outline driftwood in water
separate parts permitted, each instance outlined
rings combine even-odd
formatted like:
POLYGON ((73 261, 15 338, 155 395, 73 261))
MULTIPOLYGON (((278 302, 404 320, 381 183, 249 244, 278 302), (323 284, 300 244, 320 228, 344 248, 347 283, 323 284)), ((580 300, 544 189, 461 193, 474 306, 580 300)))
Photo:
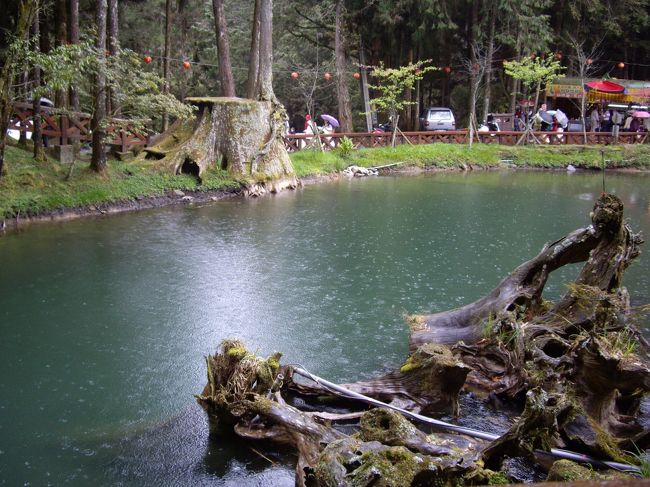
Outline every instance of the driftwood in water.
POLYGON ((361 414, 358 436, 352 437, 331 426, 329 422, 287 404, 283 395, 289 395, 289 386, 281 384, 280 378, 291 375, 291 368, 279 367, 278 354, 263 360, 250 353, 237 341, 225 341, 218 353, 207 358, 208 383, 197 399, 208 415, 213 433, 231 431, 243 438, 253 441, 264 441, 293 447, 298 455, 296 470, 296 484, 321 486, 340 485, 371 486, 429 485, 463 477, 469 485, 488 483, 495 472, 483 469, 479 461, 481 441, 457 435, 426 435, 398 413, 388 410, 374 409, 361 414))
MULTIPOLYGON (((390 372, 378 378, 341 385, 348 390, 401 407, 410 411, 431 415, 436 415, 449 413, 458 416, 458 397, 470 368, 453 356, 449 348, 443 345, 427 344, 415 351, 398 371, 390 372)), ((331 392, 315 383, 311 384, 291 382, 291 388, 303 394, 322 394, 331 392)))
POLYGON ((562 326, 567 320, 572 323, 577 319, 584 321, 589 319, 575 305, 577 299, 569 294, 547 313, 541 294, 550 273, 567 264, 586 262, 576 282, 580 285, 593 286, 603 291, 609 292, 619 287, 624 270, 638 254, 638 247, 642 241, 639 235, 633 234, 627 224, 623 224, 623 204, 615 195, 603 194, 596 204, 592 213, 592 225, 579 229, 554 242, 547 244, 537 256, 516 268, 495 288, 486 296, 461 308, 439 313, 414 317, 412 322, 417 323, 409 341, 413 350, 423 343, 443 343, 451 345, 461 340, 467 344, 475 342, 481 338, 482 326, 492 317, 500 317, 512 311, 525 316, 542 316, 542 321, 549 324, 562 326))
MULTIPOLYGON (((540 449, 558 453, 564 448, 618 462, 633 461, 621 449, 646 446, 650 433, 639 419, 641 401, 650 388, 650 372, 644 340, 628 322, 629 301, 621 283, 623 272, 637 254, 642 240, 623 223, 621 202, 613 195, 602 195, 592 213, 592 224, 546 246, 538 256, 518 267, 487 297, 457 310, 411 319, 419 327, 411 336, 412 353, 400 370, 372 380, 349 384, 337 403, 352 410, 352 414, 331 411, 315 398, 326 394, 332 398, 334 385, 323 380, 314 384, 293 380, 291 367, 280 367, 278 354, 263 360, 249 353, 238 341, 223 342, 220 352, 208 358, 208 383, 198 400, 207 412, 213 429, 226 429, 248 440, 265 440, 293 447, 298 454, 296 485, 385 485, 408 486, 453 482, 468 485, 489 483, 497 470, 505 457, 540 458, 540 449), (458 413, 458 393, 464 387, 490 392, 494 399, 527 403, 521 416, 509 430, 495 440, 493 435, 476 436, 425 434, 396 412, 376 409, 359 415, 350 399, 358 392, 410 411, 429 414, 458 413), (566 296, 553 306, 541 297, 549 273, 563 265, 582 261, 586 263, 566 296), (335 422, 359 420, 358 433, 352 437, 336 427, 335 422), (317 402, 304 412, 291 405, 292 396, 317 402), (434 343, 441 340, 451 347, 434 343)), ((583 456, 573 454, 569 457, 589 461, 583 456)), ((470 435, 466 428, 453 431, 470 435)))
POLYGON ((629 303, 625 289, 621 287, 623 272, 638 254, 642 241, 623 221, 623 205, 617 197, 603 194, 592 211, 592 225, 576 231, 549 245, 534 259, 520 266, 485 298, 459 310, 423 317, 424 329, 413 332, 411 344, 417 344, 424 339, 444 336, 444 341, 467 340, 455 344, 452 349, 456 357, 472 368, 467 384, 507 399, 517 398, 534 387, 540 387, 549 395, 569 398, 573 408, 573 420, 559 423, 559 436, 564 444, 583 452, 616 460, 626 459, 620 448, 648 447, 650 433, 638 419, 641 402, 650 388, 650 368, 647 361, 648 346, 638 331, 628 323, 629 303), (555 306, 544 303, 541 294, 549 272, 561 264, 585 260, 583 268, 565 296, 555 306), (466 315, 470 309, 475 312, 468 321, 470 326, 452 327, 438 334, 439 326, 450 326, 450 318, 466 315))

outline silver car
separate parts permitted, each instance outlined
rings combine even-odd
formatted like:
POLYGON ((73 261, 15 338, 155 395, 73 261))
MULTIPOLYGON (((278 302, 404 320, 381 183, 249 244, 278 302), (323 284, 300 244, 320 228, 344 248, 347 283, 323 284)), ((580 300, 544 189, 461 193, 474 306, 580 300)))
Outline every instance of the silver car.
POLYGON ((420 130, 427 131, 452 131, 456 130, 455 118, 451 109, 443 107, 430 107, 423 110, 420 116, 420 130))

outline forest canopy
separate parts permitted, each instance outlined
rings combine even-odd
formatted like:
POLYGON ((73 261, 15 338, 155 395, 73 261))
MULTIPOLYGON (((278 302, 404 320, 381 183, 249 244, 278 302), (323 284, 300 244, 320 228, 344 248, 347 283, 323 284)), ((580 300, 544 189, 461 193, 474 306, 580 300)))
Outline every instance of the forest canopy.
MULTIPOLYGON (((362 101, 358 78, 354 76, 360 64, 396 67, 428 58, 436 69, 426 74, 418 92, 406 94, 412 98, 418 95, 421 105, 451 106, 459 120, 466 120, 470 109, 467 102, 473 78, 463 67, 475 60, 476 46, 482 47, 489 57, 480 99, 489 98, 487 111, 504 111, 512 109, 519 86, 503 69, 503 60, 519 60, 527 56, 553 53, 565 68, 566 76, 578 75, 579 69, 574 40, 580 42, 585 52, 593 52, 593 76, 648 80, 650 65, 646 63, 650 41, 648 0, 592 0, 588 1, 544 0, 479 0, 367 1, 349 0, 296 1, 275 0, 274 5, 273 73, 275 94, 290 115, 307 113, 304 92, 290 73, 314 78, 313 102, 319 112, 338 113, 336 82, 337 23, 342 41, 338 48, 344 52, 346 71, 340 75, 347 81, 355 129, 363 129, 362 101)), ((119 45, 147 59, 141 69, 163 74, 165 53, 165 29, 166 7, 171 9, 171 44, 168 57, 169 89, 179 100, 189 96, 212 96, 220 92, 220 77, 212 2, 196 0, 120 0, 118 6, 119 45)), ((230 55, 236 94, 244 97, 248 72, 254 2, 224 1, 224 8, 230 42, 230 55)), ((55 47, 70 29, 70 0, 45 0, 40 9, 40 48, 44 53, 55 47)), ((8 0, 4 3, 9 14, 0 18, 0 58, 4 60, 17 20, 19 0, 8 0)), ((96 1, 80 0, 78 7, 81 35, 93 36, 96 1)), ((415 123, 416 115, 414 111, 401 118, 407 125, 415 123)))

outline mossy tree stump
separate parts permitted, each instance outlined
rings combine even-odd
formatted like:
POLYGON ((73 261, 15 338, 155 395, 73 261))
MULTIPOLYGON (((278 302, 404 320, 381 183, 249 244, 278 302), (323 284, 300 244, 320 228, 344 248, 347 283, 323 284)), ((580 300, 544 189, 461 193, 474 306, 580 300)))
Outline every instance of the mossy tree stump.
POLYGON ((197 108, 197 114, 193 122, 175 124, 162 138, 158 144, 144 151, 147 158, 158 159, 176 174, 187 173, 200 177, 205 170, 217 163, 233 177, 246 182, 251 194, 258 194, 267 190, 276 191, 297 186, 295 173, 282 139, 285 112, 282 106, 270 101, 260 101, 230 97, 206 97, 202 98, 187 98, 186 101, 197 108))

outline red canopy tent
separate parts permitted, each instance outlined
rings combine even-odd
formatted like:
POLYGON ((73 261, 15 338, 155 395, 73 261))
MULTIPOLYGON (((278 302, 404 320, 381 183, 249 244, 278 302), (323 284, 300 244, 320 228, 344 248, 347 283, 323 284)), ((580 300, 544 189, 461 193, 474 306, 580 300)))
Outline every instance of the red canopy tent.
POLYGON ((602 80, 600 81, 595 81, 589 82, 585 84, 586 91, 593 90, 605 93, 625 93, 625 86, 608 80, 602 80))

